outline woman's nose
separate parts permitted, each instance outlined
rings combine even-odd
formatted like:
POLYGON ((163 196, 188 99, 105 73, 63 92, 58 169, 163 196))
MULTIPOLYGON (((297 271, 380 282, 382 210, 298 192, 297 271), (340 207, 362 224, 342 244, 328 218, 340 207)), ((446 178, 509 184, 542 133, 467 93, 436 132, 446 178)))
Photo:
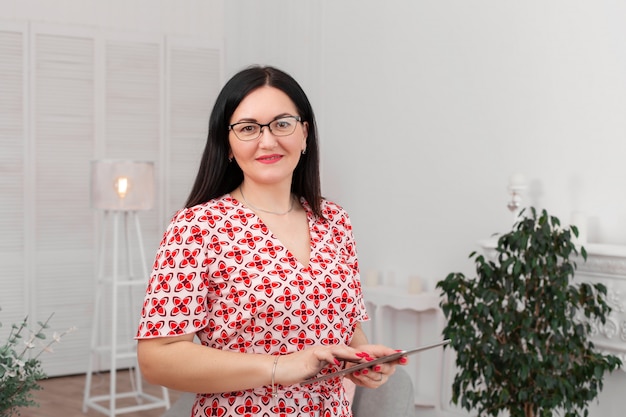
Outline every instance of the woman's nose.
POLYGON ((268 126, 263 126, 261 129, 259 140, 259 145, 262 147, 270 148, 275 146, 277 142, 276 136, 272 133, 268 126))

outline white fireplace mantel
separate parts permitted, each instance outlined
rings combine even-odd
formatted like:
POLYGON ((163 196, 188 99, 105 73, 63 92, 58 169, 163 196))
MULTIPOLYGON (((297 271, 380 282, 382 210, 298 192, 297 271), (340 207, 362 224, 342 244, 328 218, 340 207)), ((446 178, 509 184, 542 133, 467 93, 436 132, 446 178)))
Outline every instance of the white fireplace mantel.
POLYGON ((626 280, 626 246, 603 244, 585 244, 584 247, 587 253, 588 257, 586 262, 578 262, 578 272, 586 271, 594 273, 604 273, 612 275, 621 276, 626 280))
MULTIPOLYGON (((591 243, 583 244, 587 254, 586 262, 580 255, 576 261, 577 267, 575 275, 575 281, 580 282, 603 283, 607 288, 606 302, 613 309, 604 324, 598 323, 592 323, 592 333, 591 340, 598 349, 604 352, 613 354, 619 357, 623 362, 622 370, 626 371, 626 246, 618 245, 591 243)), ((485 255, 492 256, 497 243, 497 238, 479 241, 485 255)))
POLYGON ((604 325, 600 323, 593 323, 592 328, 592 340, 596 347, 603 351, 614 354, 622 360, 622 370, 626 371, 626 246, 622 246, 602 244, 584 244, 587 254, 587 261, 580 259, 577 263, 578 267, 575 276, 577 281, 599 282, 607 286, 607 293, 606 300, 612 310, 604 325))

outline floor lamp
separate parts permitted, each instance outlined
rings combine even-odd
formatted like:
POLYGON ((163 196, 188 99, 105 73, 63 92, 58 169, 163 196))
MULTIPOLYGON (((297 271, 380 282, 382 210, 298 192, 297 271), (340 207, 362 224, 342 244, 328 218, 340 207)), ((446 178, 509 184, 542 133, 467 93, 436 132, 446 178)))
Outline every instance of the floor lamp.
POLYGON ((152 209, 154 200, 154 167, 152 162, 120 160, 101 160, 92 162, 91 173, 91 206, 101 213, 100 242, 99 246, 96 289, 89 361, 84 392, 83 413, 92 408, 111 417, 121 414, 170 406, 168 390, 161 386, 161 397, 145 393, 136 357, 136 345, 133 339, 140 311, 138 303, 133 303, 133 286, 145 289, 149 278, 141 229, 137 212, 152 209), (110 377, 108 394, 92 395, 92 380, 97 364, 106 354, 109 358, 110 377), (128 369, 132 387, 130 391, 118 392, 117 379, 117 369, 128 369), (135 274, 133 265, 141 264, 140 275, 135 274), (124 337, 120 337, 121 324, 126 325, 124 337), (132 244, 131 229, 135 234, 135 245, 132 244), (108 314, 110 329, 104 324, 108 314), (126 300, 121 298, 126 290, 126 300), (127 268, 120 267, 123 262, 127 268))

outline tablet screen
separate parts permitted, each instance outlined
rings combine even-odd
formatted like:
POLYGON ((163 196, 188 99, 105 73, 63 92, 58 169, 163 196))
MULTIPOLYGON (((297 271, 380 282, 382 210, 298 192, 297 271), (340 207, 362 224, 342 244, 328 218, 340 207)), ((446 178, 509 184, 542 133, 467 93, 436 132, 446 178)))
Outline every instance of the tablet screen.
POLYGON ((445 340, 435 343, 407 350, 403 350, 390 355, 378 358, 368 362, 359 363, 351 367, 318 377, 314 377, 303 381, 299 385, 304 385, 324 380, 354 372, 358 370, 371 367, 377 364, 385 363, 399 359, 399 358, 413 354, 436 347, 443 346, 449 343, 451 339, 445 339, 445 340))

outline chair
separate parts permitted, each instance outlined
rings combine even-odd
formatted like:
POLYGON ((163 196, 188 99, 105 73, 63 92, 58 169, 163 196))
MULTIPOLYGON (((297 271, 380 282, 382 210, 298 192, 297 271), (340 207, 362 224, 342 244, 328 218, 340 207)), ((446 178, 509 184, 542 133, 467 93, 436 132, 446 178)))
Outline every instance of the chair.
MULTIPOLYGON (((355 391, 352 407, 354 417, 416 417, 413 386, 411 379, 406 371, 400 367, 396 367, 396 371, 385 384, 376 389, 357 387, 355 391)), ((183 393, 181 396, 173 405, 162 417, 188 417, 195 398, 195 394, 189 393, 183 393)))
POLYGON ((191 417, 191 410, 195 400, 196 394, 194 393, 184 392, 178 399, 161 417, 191 417))
POLYGON ((377 389, 372 389, 361 387, 356 388, 352 406, 353 413, 354 417, 385 417, 389 416, 398 417, 416 417, 416 412, 414 394, 414 388, 410 376, 402 367, 398 366, 393 375, 390 376, 388 381, 377 389))

